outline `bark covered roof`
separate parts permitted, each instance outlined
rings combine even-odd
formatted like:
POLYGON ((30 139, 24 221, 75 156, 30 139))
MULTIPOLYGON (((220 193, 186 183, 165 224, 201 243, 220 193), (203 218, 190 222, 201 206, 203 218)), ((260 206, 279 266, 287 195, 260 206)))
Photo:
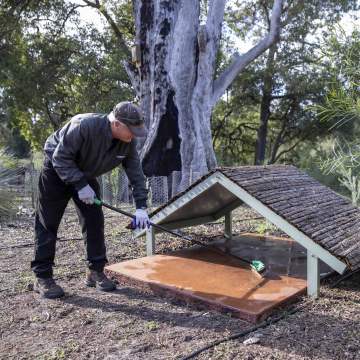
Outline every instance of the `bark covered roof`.
POLYGON ((234 168, 218 168, 222 173, 287 221, 335 256, 344 260, 354 269, 360 267, 360 209, 352 204, 349 200, 341 196, 293 166, 271 165, 273 166, 246 166, 234 168))
POLYGON ((347 263, 353 269, 360 268, 360 209, 352 204, 349 200, 331 190, 295 167, 284 165, 270 165, 268 166, 258 166, 222 167, 210 172, 193 184, 187 189, 156 210, 152 215, 158 212, 169 204, 215 172, 220 172, 295 227, 329 252, 347 263))

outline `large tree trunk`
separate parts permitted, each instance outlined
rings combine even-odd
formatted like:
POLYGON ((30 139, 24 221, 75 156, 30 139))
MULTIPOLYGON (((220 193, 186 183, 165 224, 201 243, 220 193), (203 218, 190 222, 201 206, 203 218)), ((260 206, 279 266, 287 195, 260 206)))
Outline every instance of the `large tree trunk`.
POLYGON ((212 142, 210 120, 212 109, 239 72, 277 40, 280 28, 279 21, 281 10, 281 0, 275 0, 273 11, 271 31, 259 44, 242 56, 235 54, 230 66, 214 82, 215 62, 218 49, 226 0, 210 0, 206 24, 200 26, 200 1, 188 0, 134 0, 134 7, 136 34, 136 43, 139 48, 141 55, 136 67, 132 64, 126 64, 127 71, 139 98, 150 133, 142 145, 141 153, 144 171, 147 176, 167 176, 173 171, 181 171, 182 175, 180 187, 181 191, 188 186, 191 172, 202 175, 217 165, 212 142))
POLYGON ((266 146, 268 130, 268 123, 271 112, 270 113, 270 108, 272 99, 272 95, 274 71, 274 63, 277 45, 273 45, 269 50, 264 76, 263 83, 262 99, 260 109, 260 122, 257 134, 256 148, 255 153, 255 165, 259 165, 263 164, 265 160, 266 150, 266 146))

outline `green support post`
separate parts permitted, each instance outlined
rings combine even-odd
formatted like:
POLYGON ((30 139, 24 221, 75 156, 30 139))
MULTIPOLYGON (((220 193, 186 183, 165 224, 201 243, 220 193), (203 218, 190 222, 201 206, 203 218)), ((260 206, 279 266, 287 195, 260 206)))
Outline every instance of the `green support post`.
POLYGON ((153 227, 151 226, 150 228, 146 230, 146 252, 147 256, 150 256, 155 254, 155 232, 153 227))
POLYGON ((225 214, 225 225, 224 234, 227 241, 231 241, 232 237, 232 212, 227 212, 229 213, 225 214))
POLYGON ((308 250, 307 253, 307 290, 308 296, 310 296, 314 298, 318 298, 319 297, 320 285, 320 279, 319 260, 317 256, 313 254, 308 250))

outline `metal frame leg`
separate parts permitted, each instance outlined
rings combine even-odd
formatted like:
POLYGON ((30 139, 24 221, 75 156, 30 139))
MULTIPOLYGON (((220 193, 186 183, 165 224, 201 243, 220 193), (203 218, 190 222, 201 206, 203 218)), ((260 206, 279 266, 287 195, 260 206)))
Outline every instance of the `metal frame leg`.
POLYGON ((318 298, 319 297, 320 285, 320 276, 319 263, 319 259, 308 250, 307 253, 307 287, 308 285, 307 292, 308 296, 310 296, 314 298, 318 298))
POLYGON ((150 229, 147 229, 146 232, 146 252, 147 256, 150 256, 155 254, 155 232, 153 227, 151 225, 150 229))
POLYGON ((232 238, 232 212, 230 212, 225 215, 225 224, 224 233, 225 237, 229 242, 232 238))

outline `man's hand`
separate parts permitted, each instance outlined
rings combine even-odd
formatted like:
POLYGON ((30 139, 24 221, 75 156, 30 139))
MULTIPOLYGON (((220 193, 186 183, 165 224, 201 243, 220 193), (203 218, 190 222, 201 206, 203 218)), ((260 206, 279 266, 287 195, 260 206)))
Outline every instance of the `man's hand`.
POLYGON ((133 228, 136 228, 143 229, 146 227, 150 228, 150 221, 147 213, 146 210, 140 209, 136 209, 135 215, 134 213, 135 218, 133 221, 133 228))
POLYGON ((88 185, 84 186, 86 187, 81 188, 78 192, 79 199, 85 203, 86 204, 93 204, 96 195, 92 188, 88 185))

